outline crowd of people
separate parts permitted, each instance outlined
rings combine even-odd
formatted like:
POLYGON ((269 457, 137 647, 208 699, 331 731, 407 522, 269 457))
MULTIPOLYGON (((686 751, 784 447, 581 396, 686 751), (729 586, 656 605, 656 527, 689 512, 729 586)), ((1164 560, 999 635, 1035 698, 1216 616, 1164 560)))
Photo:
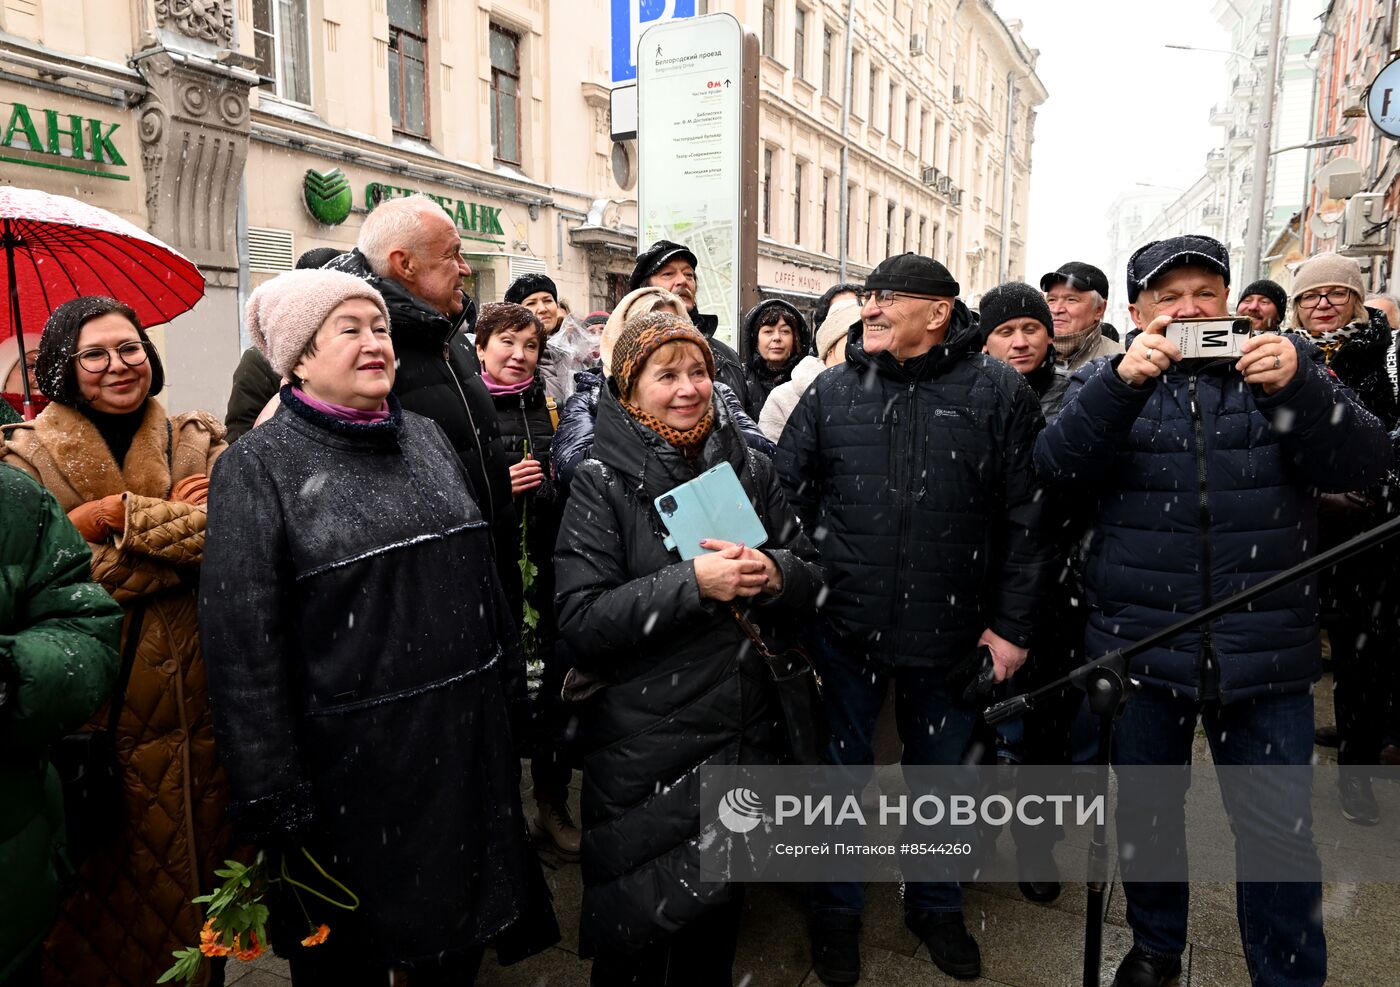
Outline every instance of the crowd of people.
MULTIPOLYGON (((1368 297, 1358 264, 1331 253, 1303 261, 1289 290, 1267 280, 1245 286, 1233 308, 1253 329, 1238 360, 1187 361, 1165 331, 1175 319, 1230 316, 1230 257, 1215 239, 1189 235, 1143 245, 1125 270, 1133 332, 1105 323, 1108 276, 1083 261, 988 291, 970 311, 953 271, 912 252, 885 259, 860 283, 835 284, 809 313, 775 298, 741 316, 741 354, 714 337, 718 319, 697 309, 698 259, 685 245, 661 240, 639 255, 627 293, 610 312, 568 315, 549 276, 529 273, 480 307, 460 287, 470 271, 452 222, 430 198, 384 202, 366 217, 352 252, 318 251, 253 291, 245 310, 253 347, 236 369, 227 416, 167 414, 158 400, 166 370, 135 313, 118 299, 84 297, 58 307, 43 330, 31 369, 48 406, 0 432, 0 731, 0 983, 150 986, 199 934, 219 863, 259 852, 324 868, 359 901, 352 910, 296 893, 292 872, 269 888, 270 934, 296 985, 471 984, 486 955, 506 965, 550 947, 560 935, 536 848, 582 864, 581 948, 595 985, 728 985, 740 932, 742 886, 702 879, 701 767, 783 762, 789 728, 761 650, 804 646, 819 676, 830 735, 825 760, 864 778, 888 694, 906 765, 1073 761, 1080 696, 1070 691, 989 740, 972 685, 978 674, 1027 690, 1146 636, 1392 516, 1392 435, 1400 417, 1394 300, 1368 297), (707 537, 686 562, 669 545, 657 498, 721 465, 732 469, 767 535, 761 548, 707 537), (68 770, 75 751, 116 774, 108 801, 68 770), (303 944, 307 921, 334 927, 324 943, 303 944), (581 770, 581 818, 570 813, 569 788, 581 770), (522 760, 530 763, 532 812, 522 804, 522 760)), ((1395 554, 1376 549, 1141 655, 1111 750, 1116 764, 1187 764, 1199 721, 1218 764, 1309 764, 1315 741, 1339 747, 1341 812, 1360 825, 1379 819, 1368 766, 1397 760, 1395 554), (1336 680, 1336 729, 1314 733, 1313 685, 1321 675, 1324 627, 1336 680)), ((1320 880, 1239 883, 1240 936, 1255 985, 1321 985, 1327 973, 1320 880)), ((1166 985, 1182 971, 1189 886, 1129 880, 1124 886, 1134 945, 1116 969, 1117 987, 1166 985)), ((905 923, 949 976, 978 977, 982 959, 952 880, 905 884, 905 923)), ((813 884, 809 917, 814 970, 830 986, 860 980, 861 884, 813 884)), ((1119 845, 1145 847, 1184 826, 1184 792, 1125 783, 1120 790, 1119 845)), ((1030 901, 1052 902, 1061 891, 1047 839, 1017 836, 1030 901)), ((1272 838, 1306 875, 1317 867, 1305 792, 1272 838)))

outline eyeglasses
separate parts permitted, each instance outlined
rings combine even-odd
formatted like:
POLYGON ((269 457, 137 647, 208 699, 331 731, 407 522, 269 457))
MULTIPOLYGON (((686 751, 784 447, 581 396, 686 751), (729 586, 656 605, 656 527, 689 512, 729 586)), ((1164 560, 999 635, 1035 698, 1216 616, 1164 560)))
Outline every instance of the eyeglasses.
POLYGON ((73 354, 69 358, 77 361, 81 368, 91 373, 102 373, 107 371, 111 364, 111 355, 114 351, 124 365, 134 368, 146 363, 149 357, 149 344, 143 341, 131 340, 114 348, 100 347, 90 347, 73 354))
POLYGON ((1325 292, 1306 292, 1297 298, 1296 303, 1299 308, 1309 310, 1317 308, 1325 298, 1331 307, 1339 308, 1348 300, 1352 293, 1350 289, 1344 288, 1335 288, 1325 292))
POLYGON ((898 297, 916 298, 926 300, 932 296, 926 296, 900 292, 887 289, 875 291, 862 290, 856 292, 857 301, 863 307, 873 301, 877 308, 882 310, 888 308, 894 301, 898 297))

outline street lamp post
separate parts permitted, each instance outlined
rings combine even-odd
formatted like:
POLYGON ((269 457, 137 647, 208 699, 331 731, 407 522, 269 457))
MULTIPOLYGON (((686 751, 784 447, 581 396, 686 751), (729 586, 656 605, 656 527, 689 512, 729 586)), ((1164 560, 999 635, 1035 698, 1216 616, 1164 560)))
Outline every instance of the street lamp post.
POLYGON ((1283 0, 1271 0, 1271 24, 1268 36, 1268 54, 1265 75, 1265 91, 1260 123, 1254 135, 1254 162, 1251 175, 1250 211, 1246 233, 1246 252, 1242 277, 1252 280, 1258 277, 1264 234, 1263 226, 1267 191, 1270 148, 1275 100, 1283 0))

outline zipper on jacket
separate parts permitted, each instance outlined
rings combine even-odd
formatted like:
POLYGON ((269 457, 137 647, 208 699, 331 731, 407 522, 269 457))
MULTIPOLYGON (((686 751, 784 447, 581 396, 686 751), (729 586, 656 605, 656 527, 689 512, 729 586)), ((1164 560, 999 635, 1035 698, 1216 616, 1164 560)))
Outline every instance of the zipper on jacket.
MULTIPOLYGON (((1212 605, 1210 532, 1211 524, 1208 495, 1204 425, 1199 406, 1197 388, 1197 375, 1193 374, 1188 377, 1189 408, 1194 431, 1199 497, 1199 515, 1202 544, 1202 593, 1201 608, 1212 605)), ((1213 641, 1210 624, 1203 628, 1200 654, 1198 660, 1198 675, 1202 691, 1206 686, 1206 664, 1208 656, 1213 658, 1213 641)), ((1217 694, 1214 698, 1218 698, 1218 665, 1217 661, 1217 694)))
MULTIPOLYGON (((899 522, 897 528, 897 554, 891 623, 892 643, 897 654, 901 639, 902 610, 900 592, 906 560, 906 546, 909 524, 909 515, 913 497, 912 487, 914 463, 914 444, 917 418, 915 413, 917 389, 917 381, 911 381, 908 387, 908 399, 907 420, 905 424, 906 438, 903 460, 906 481, 895 486, 895 492, 899 499, 899 522)), ((897 409, 892 409, 894 424, 898 427, 897 409)))
POLYGON ((493 526, 497 518, 488 467, 479 432, 476 427, 464 389, 451 364, 449 347, 444 346, 443 354, 445 367, 457 390, 468 420, 469 426, 482 468, 486 496, 493 526))

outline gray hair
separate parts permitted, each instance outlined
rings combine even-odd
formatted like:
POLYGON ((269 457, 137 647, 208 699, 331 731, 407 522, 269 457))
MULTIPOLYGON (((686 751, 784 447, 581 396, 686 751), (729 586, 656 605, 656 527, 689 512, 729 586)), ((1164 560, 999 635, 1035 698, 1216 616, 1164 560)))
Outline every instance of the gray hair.
POLYGON ((422 217, 428 210, 446 216, 439 204, 421 192, 409 196, 391 199, 378 205, 368 214, 359 231, 357 247, 365 257, 372 271, 379 277, 389 277, 389 256, 395 250, 414 250, 421 236, 422 217))

